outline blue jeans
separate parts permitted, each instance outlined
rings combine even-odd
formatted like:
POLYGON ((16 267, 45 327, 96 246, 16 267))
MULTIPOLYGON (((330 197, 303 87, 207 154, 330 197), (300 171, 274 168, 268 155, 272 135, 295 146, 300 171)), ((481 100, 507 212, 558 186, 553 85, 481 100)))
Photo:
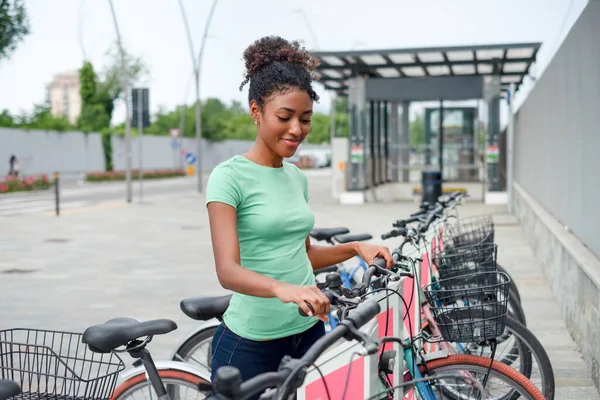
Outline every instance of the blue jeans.
MULTIPOLYGON (((300 358, 306 353, 313 343, 325 334, 324 322, 320 321, 314 326, 302 333, 278 339, 262 341, 249 340, 234 333, 222 323, 217 329, 212 341, 211 381, 213 381, 216 370, 221 367, 227 365, 235 367, 240 371, 243 382, 257 375, 267 372, 276 372, 283 357, 289 355, 294 358, 300 358)), ((260 393, 251 399, 259 399, 260 393)))

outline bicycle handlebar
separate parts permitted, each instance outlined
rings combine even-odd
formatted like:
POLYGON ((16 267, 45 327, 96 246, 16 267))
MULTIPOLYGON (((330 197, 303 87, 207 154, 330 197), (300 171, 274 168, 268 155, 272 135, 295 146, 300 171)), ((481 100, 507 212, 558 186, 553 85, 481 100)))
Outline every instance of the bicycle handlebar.
POLYGON ((409 230, 404 228, 409 224, 415 222, 420 222, 416 229, 416 234, 421 234, 428 230, 430 225, 444 209, 449 207, 452 202, 456 201, 462 197, 467 197, 467 194, 456 190, 445 199, 440 197, 437 202, 436 207, 426 202, 421 205, 421 210, 412 214, 410 218, 396 221, 391 225, 396 229, 394 229, 381 235, 381 239, 384 240, 395 237, 402 236, 406 237, 410 234, 409 230), (427 216, 423 218, 426 214, 427 216))
MULTIPOLYGON (((364 294, 369 287, 372 276, 376 275, 377 276, 384 274, 393 274, 393 272, 386 269, 387 264, 384 258, 375 258, 367 270, 364 272, 362 281, 353 287, 351 291, 353 296, 358 297, 364 294)), ((342 293, 341 289, 342 285, 342 281, 338 274, 334 273, 327 274, 325 285, 326 289, 321 291, 329 300, 332 305, 341 306, 356 305, 356 302, 345 301, 340 297, 342 293)), ((299 314, 306 317, 307 315, 302 308, 298 307, 299 314)), ((306 302, 307 305, 313 313, 315 311, 310 303, 306 302)))
POLYGON ((363 303, 355 309, 331 331, 316 341, 301 359, 284 358, 278 372, 271 372, 258 375, 242 383, 240 373, 237 368, 229 366, 221 367, 216 371, 212 386, 217 400, 245 400, 270 388, 283 384, 289 378, 293 378, 292 374, 300 373, 299 377, 290 381, 290 390, 294 390, 302 385, 306 373, 303 368, 314 363, 323 352, 344 336, 348 340, 356 339, 364 343, 364 337, 360 336, 358 330, 380 312, 380 306, 378 302, 370 300, 363 303))

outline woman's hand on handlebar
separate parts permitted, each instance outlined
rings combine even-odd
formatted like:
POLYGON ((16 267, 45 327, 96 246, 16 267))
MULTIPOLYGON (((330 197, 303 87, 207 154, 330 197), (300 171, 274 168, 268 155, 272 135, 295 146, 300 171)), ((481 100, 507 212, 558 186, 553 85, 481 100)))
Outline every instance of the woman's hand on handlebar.
POLYGON ((357 253, 367 264, 372 264, 375 258, 379 257, 385 259, 386 263, 386 268, 389 269, 394 265, 394 261, 392 256, 388 247, 359 242, 356 242, 355 247, 357 253))
POLYGON ((330 300, 315 286, 306 286, 294 285, 283 282, 278 282, 274 287, 273 291, 276 297, 283 303, 296 303, 307 315, 316 317, 325 322, 329 320, 328 315, 330 311, 330 300))

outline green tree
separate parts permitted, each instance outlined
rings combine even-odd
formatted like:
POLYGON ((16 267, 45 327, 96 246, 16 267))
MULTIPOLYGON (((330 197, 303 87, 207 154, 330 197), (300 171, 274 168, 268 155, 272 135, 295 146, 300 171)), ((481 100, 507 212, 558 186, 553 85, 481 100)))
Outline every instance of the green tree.
POLYGON ((36 105, 35 104, 33 114, 29 117, 22 116, 19 126, 26 129, 39 129, 43 130, 66 131, 75 129, 66 117, 57 117, 51 114, 50 107, 43 105, 36 105))
POLYGON ((2 112, 0 112, 0 126, 5 127, 11 127, 15 126, 16 123, 13 117, 9 112, 8 110, 2 110, 2 112))
POLYGON ((0 60, 10 58, 11 54, 16 48, 19 43, 29 34, 30 30, 29 21, 25 7, 22 0, 0 0, 0 60))
MULTIPOLYGON (((107 68, 104 71, 102 80, 99 84, 98 93, 111 101, 117 100, 123 93, 123 82, 120 51, 117 42, 105 53, 109 60, 107 68)), ((125 49, 125 67, 129 80, 131 88, 150 75, 149 68, 141 57, 133 55, 125 49)), ((112 116, 112 108, 108 114, 112 116)))
POLYGON ((409 136, 410 146, 417 146, 425 144, 425 126, 424 119, 422 114, 417 114, 414 121, 410 122, 409 132, 409 136))
POLYGON ((85 132, 99 132, 110 126, 110 116, 106 108, 105 99, 97 93, 98 86, 97 77, 92 64, 86 61, 79 71, 80 93, 82 104, 81 112, 77 124, 80 129, 85 132))
POLYGON ((326 142, 330 142, 330 116, 325 114, 315 113, 311 119, 311 129, 310 133, 307 137, 307 142, 309 143, 320 144, 326 142))

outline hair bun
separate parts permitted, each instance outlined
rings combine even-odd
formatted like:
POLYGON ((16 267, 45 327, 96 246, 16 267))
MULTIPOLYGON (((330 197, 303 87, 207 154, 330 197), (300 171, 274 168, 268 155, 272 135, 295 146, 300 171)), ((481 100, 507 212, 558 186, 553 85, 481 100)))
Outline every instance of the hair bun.
POLYGON ((251 79, 253 75, 268 65, 275 62, 285 62, 297 65, 304 68, 312 77, 320 63, 318 59, 314 57, 297 41, 288 41, 278 36, 268 36, 257 40, 246 49, 243 54, 246 68, 245 76, 245 80, 241 87, 251 79))

